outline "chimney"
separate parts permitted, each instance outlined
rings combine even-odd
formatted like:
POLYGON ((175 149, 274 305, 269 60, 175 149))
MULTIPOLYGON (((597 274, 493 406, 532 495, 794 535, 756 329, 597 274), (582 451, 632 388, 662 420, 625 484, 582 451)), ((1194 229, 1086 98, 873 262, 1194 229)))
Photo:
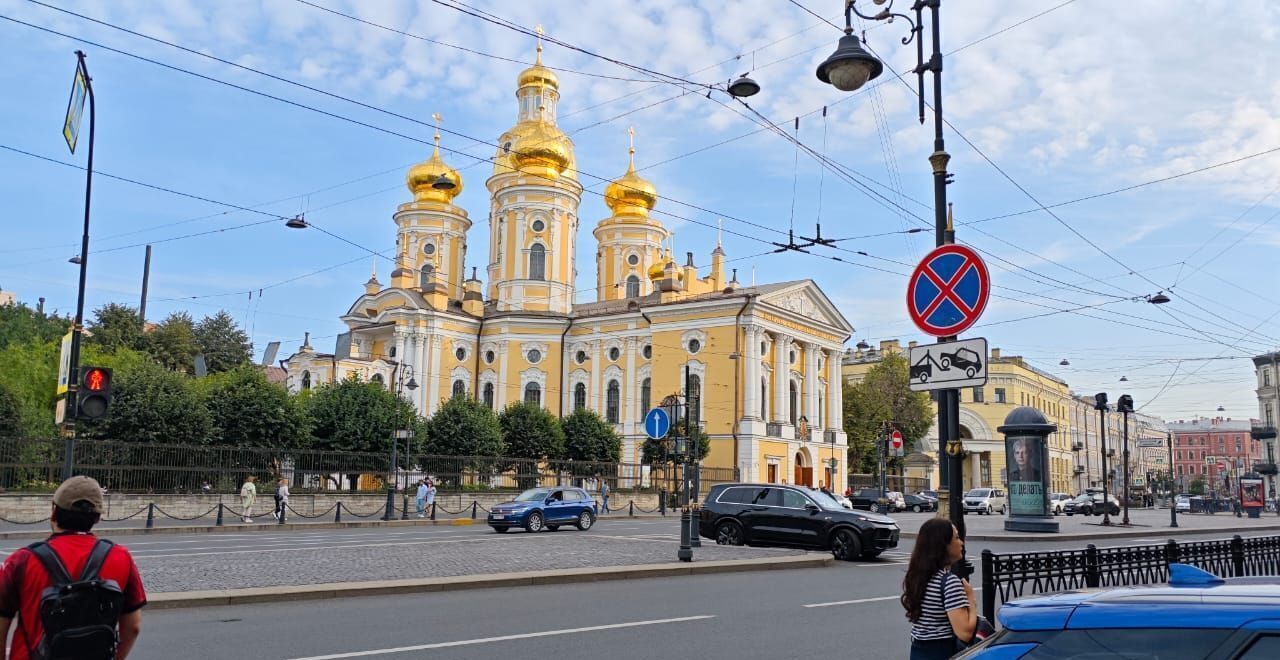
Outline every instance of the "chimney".
POLYGON ((1000 354, 1000 348, 991 348, 990 351, 990 359, 993 360, 1000 359, 1001 355, 1000 354))

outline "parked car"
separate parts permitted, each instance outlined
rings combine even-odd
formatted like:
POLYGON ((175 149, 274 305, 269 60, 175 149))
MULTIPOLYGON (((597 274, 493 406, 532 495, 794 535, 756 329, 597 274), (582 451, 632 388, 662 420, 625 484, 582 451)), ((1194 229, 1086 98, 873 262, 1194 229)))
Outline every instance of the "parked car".
POLYGON ((827 550, 840 560, 869 559, 898 546, 900 530, 893 518, 843 508, 838 501, 822 492, 799 487, 774 484, 735 484, 715 484, 706 497, 699 515, 699 535, 722 545, 780 546, 827 550))
POLYGON ((965 494, 963 500, 963 509, 965 513, 974 512, 981 514, 991 514, 997 511, 1003 515, 1007 512, 1007 498, 1003 490, 994 488, 973 488, 965 494))
POLYGON ((573 525, 584 532, 592 527, 598 514, 593 498, 584 489, 567 487, 563 488, 536 488, 526 490, 512 500, 493 506, 487 517, 488 525, 501 534, 514 527, 524 528, 527 532, 556 531, 561 525, 573 525))
POLYGON ((887 496, 882 498, 879 488, 863 488, 855 490, 850 496, 849 499, 854 509, 859 509, 868 510, 874 513, 878 513, 888 511, 890 506, 887 496))
POLYGON ((932 490, 923 490, 916 493, 918 494, 932 499, 938 501, 940 498, 938 491, 932 490))
POLYGON ((1191 507, 1190 496, 1186 495, 1178 495, 1175 500, 1175 508, 1177 512, 1190 512, 1191 507))
POLYGON ((829 492, 825 492, 817 488, 808 487, 807 490, 831 497, 845 509, 853 509, 852 505, 849 499, 843 495, 829 492))
POLYGON ((1083 515, 1102 515, 1104 511, 1112 515, 1118 515, 1121 511, 1119 500, 1113 495, 1107 494, 1108 506, 1103 507, 1103 494, 1099 492, 1088 492, 1064 503, 1063 510, 1069 516, 1079 513, 1083 515))
POLYGON ((1203 659, 1272 660, 1280 657, 1280 577, 1221 579, 1189 565, 1171 563, 1169 585, 1077 591, 1018 599, 1004 604, 997 614, 1000 630, 953 659, 1066 658, 1133 658, 1171 660, 1203 659))
POLYGON ((1063 493, 1051 493, 1049 497, 1049 507, 1052 514, 1057 515, 1063 513, 1065 504, 1073 498, 1069 494, 1063 493))
POLYGON ((907 504, 903 493, 896 491, 886 491, 886 497, 888 500, 890 512, 899 512, 907 510, 907 504))
POLYGON ((918 494, 905 495, 905 503, 907 508, 916 513, 928 511, 937 511, 937 500, 918 494))

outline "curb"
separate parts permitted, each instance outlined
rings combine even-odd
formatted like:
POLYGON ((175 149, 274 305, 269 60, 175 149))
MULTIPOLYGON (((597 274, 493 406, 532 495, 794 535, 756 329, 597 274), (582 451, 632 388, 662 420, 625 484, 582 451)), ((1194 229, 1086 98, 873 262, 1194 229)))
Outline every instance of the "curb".
MULTIPOLYGON (((385 521, 381 520, 307 523, 271 523, 251 524, 235 523, 222 526, 208 525, 180 527, 174 526, 148 528, 142 527, 112 528, 108 527, 97 527, 93 530, 96 535, 113 537, 122 536, 178 534, 204 534, 309 530, 320 530, 374 527, 407 527, 444 525, 457 526, 482 525, 486 524, 482 519, 455 518, 432 520, 399 520, 385 521)), ((47 539, 50 533, 47 529, 42 531, 0 532, 0 540, 47 539)), ((610 517, 602 520, 607 521, 664 519, 663 515, 643 515, 610 517)))
POLYGON ((605 567, 415 579, 374 581, 220 590, 156 593, 148 594, 148 610, 188 608, 304 600, 321 600, 352 597, 443 592, 492 588, 567 584, 754 571, 825 567, 835 563, 831 556, 806 556, 793 557, 605 567))
MULTIPOLYGON (((1036 543, 1041 542, 1081 541, 1157 537, 1171 537, 1221 533, 1226 534, 1237 534, 1258 531, 1273 531, 1280 530, 1280 524, 1226 528, 1170 528, 1166 526, 1156 526, 1131 529, 1122 528, 1118 531, 1090 533, 1022 533, 1018 535, 1008 534, 966 534, 965 541, 985 541, 989 542, 1012 541, 1036 543)), ((899 537, 914 539, 918 533, 902 531, 899 537)))

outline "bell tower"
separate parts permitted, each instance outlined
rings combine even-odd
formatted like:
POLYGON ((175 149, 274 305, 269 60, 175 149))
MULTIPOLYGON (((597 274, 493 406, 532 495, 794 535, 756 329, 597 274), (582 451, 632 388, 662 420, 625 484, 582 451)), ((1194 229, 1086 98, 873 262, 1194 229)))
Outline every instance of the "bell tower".
POLYGON ((440 139, 439 124, 442 118, 438 113, 433 115, 437 125, 433 153, 429 159, 410 168, 406 176, 406 185, 413 194, 413 200, 400 205, 394 217, 397 228, 397 268, 392 274, 392 287, 419 289, 436 308, 444 308, 448 301, 461 301, 464 293, 463 286, 466 251, 466 233, 472 225, 465 210, 452 203, 463 190, 463 181, 457 170, 446 164, 440 156, 440 139))
POLYGON ((593 233, 598 242, 597 261, 597 299, 604 301, 638 297, 653 292, 652 284, 647 274, 648 269, 663 259, 662 247, 671 234, 659 221, 649 216, 658 199, 655 187, 636 173, 634 162, 634 128, 628 128, 630 141, 628 169, 624 175, 610 183, 605 192, 605 202, 612 212, 611 216, 599 222, 593 233))

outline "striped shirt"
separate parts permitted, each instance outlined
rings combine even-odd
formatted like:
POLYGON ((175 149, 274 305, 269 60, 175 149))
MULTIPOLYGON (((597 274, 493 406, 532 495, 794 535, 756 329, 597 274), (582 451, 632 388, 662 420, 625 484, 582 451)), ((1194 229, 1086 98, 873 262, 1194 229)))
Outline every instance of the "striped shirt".
POLYGON ((941 570, 932 577, 928 584, 923 601, 919 619, 912 626, 911 635, 914 640, 935 640, 951 638, 954 634, 947 612, 969 606, 964 590, 961 579, 947 570, 941 570))

